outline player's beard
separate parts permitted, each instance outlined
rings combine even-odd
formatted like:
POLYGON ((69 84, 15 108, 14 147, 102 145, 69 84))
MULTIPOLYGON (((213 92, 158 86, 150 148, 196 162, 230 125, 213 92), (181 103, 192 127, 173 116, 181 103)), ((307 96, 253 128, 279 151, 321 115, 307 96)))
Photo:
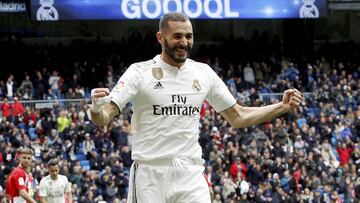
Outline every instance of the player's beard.
POLYGON ((174 47, 170 47, 170 46, 166 39, 164 39, 164 41, 165 51, 168 56, 176 62, 179 63, 184 63, 188 57, 191 51, 192 47, 189 43, 187 46, 177 45, 172 46, 174 47), (186 53, 184 56, 178 56, 175 50, 179 48, 181 48, 185 49, 186 53))
POLYGON ((58 178, 58 174, 55 175, 51 174, 50 173, 50 177, 54 180, 56 180, 58 178))

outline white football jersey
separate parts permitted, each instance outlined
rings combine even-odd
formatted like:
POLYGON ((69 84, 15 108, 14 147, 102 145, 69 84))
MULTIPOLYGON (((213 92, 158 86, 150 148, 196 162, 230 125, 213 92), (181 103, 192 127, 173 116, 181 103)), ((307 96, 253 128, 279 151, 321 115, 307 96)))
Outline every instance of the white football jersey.
POLYGON ((39 196, 42 197, 46 198, 47 203, 65 203, 65 193, 71 192, 70 182, 69 184, 67 177, 59 174, 57 180, 53 180, 49 175, 41 179, 39 189, 39 196))
POLYGON ((143 62, 132 64, 121 77, 116 86, 111 90, 112 101, 122 110, 128 102, 132 102, 133 109, 132 124, 133 135, 132 152, 132 156, 133 160, 148 161, 162 159, 172 159, 178 157, 184 157, 197 160, 201 160, 202 151, 198 141, 200 112, 203 101, 207 99, 211 106, 218 112, 228 109, 236 103, 235 100, 224 83, 211 68, 206 64, 187 59, 183 66, 179 69, 166 63, 158 55, 151 60, 143 62))

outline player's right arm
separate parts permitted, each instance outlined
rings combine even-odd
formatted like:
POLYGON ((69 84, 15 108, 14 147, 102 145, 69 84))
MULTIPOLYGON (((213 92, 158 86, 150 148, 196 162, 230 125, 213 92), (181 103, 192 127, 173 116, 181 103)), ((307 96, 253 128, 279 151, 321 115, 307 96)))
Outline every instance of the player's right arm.
POLYGON ((40 203, 47 203, 46 199, 47 193, 46 188, 45 179, 43 179, 40 181, 39 188, 39 193, 40 199, 40 203))
POLYGON ((108 124, 116 115, 120 113, 118 107, 112 102, 111 101, 111 97, 108 88, 96 88, 91 91, 92 104, 91 113, 91 118, 94 123, 95 124, 99 126, 104 126, 108 124))
POLYGON ((118 115, 128 102, 129 102, 134 98, 138 91, 138 87, 142 80, 144 72, 143 65, 139 64, 134 64, 129 67, 121 77, 115 86, 110 93, 109 88, 96 88, 91 91, 92 106, 91 109, 91 118, 94 123, 99 126, 104 126, 108 124, 116 115, 118 115))

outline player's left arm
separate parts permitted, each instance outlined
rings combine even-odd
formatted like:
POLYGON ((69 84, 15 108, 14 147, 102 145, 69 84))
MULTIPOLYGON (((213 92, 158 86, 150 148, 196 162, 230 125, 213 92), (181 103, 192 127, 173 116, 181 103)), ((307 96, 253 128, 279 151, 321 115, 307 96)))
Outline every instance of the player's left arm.
POLYGON ((72 198, 73 200, 72 196, 72 192, 67 192, 66 195, 67 195, 67 199, 69 203, 72 203, 73 202, 72 198))
POLYGON ((40 197, 40 203, 48 203, 46 201, 46 197, 40 197))
POLYGON ((26 200, 31 203, 36 203, 34 199, 27 193, 26 188, 26 177, 24 173, 20 173, 18 172, 13 174, 14 182, 15 189, 17 190, 20 196, 26 200))
MULTIPOLYGON (((65 189, 65 193, 67 197, 68 203, 72 203, 73 202, 72 191, 71 186, 71 182, 67 182, 67 185, 65 189)), ((67 179, 66 177, 66 181, 68 181, 67 179)))
POLYGON ((285 91, 283 97, 282 102, 275 104, 269 105, 262 107, 244 107, 236 104, 229 108, 221 112, 220 113, 232 126, 238 128, 256 125, 263 123, 290 111, 298 107, 304 99, 301 93, 296 89, 290 89, 285 91))
POLYGON ((36 201, 29 195, 25 189, 20 189, 19 191, 19 195, 23 198, 28 202, 32 203, 36 203, 36 201))

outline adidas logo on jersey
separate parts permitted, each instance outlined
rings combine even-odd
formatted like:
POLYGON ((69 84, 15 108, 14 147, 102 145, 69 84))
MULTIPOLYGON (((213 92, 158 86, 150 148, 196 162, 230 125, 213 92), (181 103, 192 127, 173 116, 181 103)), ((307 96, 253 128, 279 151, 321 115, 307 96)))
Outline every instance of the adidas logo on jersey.
POLYGON ((163 89, 164 88, 160 82, 158 82, 154 87, 154 89, 163 89))

